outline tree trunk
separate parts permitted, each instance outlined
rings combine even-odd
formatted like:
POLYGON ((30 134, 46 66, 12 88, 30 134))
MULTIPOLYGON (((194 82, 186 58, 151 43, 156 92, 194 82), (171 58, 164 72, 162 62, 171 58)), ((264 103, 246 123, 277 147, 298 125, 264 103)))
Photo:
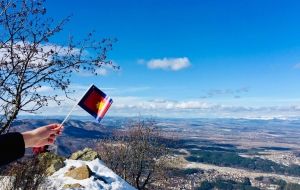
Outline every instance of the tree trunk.
POLYGON ((0 134, 4 134, 8 132, 9 132, 9 130, 13 121, 14 121, 18 114, 20 109, 21 101, 21 97, 22 96, 18 95, 15 102, 16 102, 13 113, 9 116, 7 120, 1 128, 0 130, 0 134))
POLYGON ((15 109, 14 113, 12 114, 6 122, 5 124, 4 122, 4 124, 0 130, 0 134, 4 134, 8 132, 9 132, 9 130, 11 126, 12 123, 16 117, 19 111, 18 109, 15 109))

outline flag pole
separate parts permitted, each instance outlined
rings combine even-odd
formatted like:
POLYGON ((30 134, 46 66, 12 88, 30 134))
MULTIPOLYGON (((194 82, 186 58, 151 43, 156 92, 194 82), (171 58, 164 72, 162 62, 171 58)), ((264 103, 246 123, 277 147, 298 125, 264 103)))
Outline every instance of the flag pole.
MULTIPOLYGON (((63 125, 69 118, 71 114, 74 110, 78 104, 84 96, 93 85, 92 83, 90 86, 86 91, 76 103, 72 108, 68 114, 65 118, 61 123, 60 126, 64 126, 63 125)), ((52 150, 54 149, 56 155, 57 153, 57 145, 55 145, 55 143, 49 146, 52 146, 52 150)))
POLYGON ((78 104, 78 101, 72 108, 71 110, 65 118, 61 123, 60 126, 64 126, 62 125, 67 121, 71 114, 73 112, 75 108, 78 104))
MULTIPOLYGON (((61 123, 60 126, 64 126, 62 125, 67 121, 71 114, 74 110, 75 108, 78 104, 78 102, 76 102, 76 103, 72 108, 71 110, 65 118, 61 123)), ((48 150, 51 152, 55 152, 53 153, 57 154, 58 148, 58 147, 55 143, 55 142, 51 145, 49 145, 48 150)))

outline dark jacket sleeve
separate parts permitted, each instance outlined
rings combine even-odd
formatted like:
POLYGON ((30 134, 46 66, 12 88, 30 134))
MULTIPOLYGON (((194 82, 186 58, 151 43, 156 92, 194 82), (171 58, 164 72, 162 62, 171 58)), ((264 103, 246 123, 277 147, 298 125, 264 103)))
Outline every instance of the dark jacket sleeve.
POLYGON ((23 137, 21 133, 13 132, 15 133, 9 133, 2 135, 0 135, 0 166, 3 165, 8 164, 8 163, 13 161, 24 156, 25 150, 25 145, 23 137))

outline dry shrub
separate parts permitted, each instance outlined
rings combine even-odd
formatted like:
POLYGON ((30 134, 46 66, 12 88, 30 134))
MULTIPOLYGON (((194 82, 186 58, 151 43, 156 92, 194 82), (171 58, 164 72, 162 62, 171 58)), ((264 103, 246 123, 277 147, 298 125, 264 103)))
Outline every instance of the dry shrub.
POLYGON ((153 123, 149 122, 138 122, 133 124, 125 130, 115 132, 112 138, 99 141, 96 146, 102 160, 106 163, 106 165, 128 182, 140 190, 148 189, 152 189, 158 185, 167 178, 168 165, 167 162, 168 149, 161 143, 162 133, 154 127, 153 123))
POLYGON ((46 189, 45 185, 46 175, 45 171, 46 169, 46 165, 44 160, 41 160, 36 157, 28 157, 30 158, 25 158, 20 161, 15 162, 6 167, 6 170, 2 172, 2 176, 6 176, 5 178, 1 180, 1 189, 6 190, 29 190, 46 189))

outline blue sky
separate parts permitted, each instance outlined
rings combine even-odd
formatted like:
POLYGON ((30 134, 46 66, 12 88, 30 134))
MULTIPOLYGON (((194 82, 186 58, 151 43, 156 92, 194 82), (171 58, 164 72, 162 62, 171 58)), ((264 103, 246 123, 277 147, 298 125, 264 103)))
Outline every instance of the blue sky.
MULTIPOLYGON (((300 18, 300 1, 258 0, 211 0, 207 1, 201 0, 111 0, 107 1, 99 0, 74 1, 62 0, 48 0, 46 4, 49 16, 59 19, 73 14, 71 21, 66 26, 63 32, 55 37, 52 42, 60 44, 71 34, 78 39, 83 38, 88 32, 95 30, 99 37, 115 37, 119 40, 114 46, 113 50, 109 55, 114 62, 121 66, 121 71, 101 70, 103 76, 97 77, 87 75, 76 75, 72 77, 73 87, 78 92, 73 96, 78 99, 85 86, 94 83, 112 96, 115 102, 108 115, 119 115, 132 116, 143 115, 171 117, 300 117, 300 18)), ((69 108, 70 101, 64 107, 69 108)), ((78 110, 77 114, 83 113, 78 110)))

